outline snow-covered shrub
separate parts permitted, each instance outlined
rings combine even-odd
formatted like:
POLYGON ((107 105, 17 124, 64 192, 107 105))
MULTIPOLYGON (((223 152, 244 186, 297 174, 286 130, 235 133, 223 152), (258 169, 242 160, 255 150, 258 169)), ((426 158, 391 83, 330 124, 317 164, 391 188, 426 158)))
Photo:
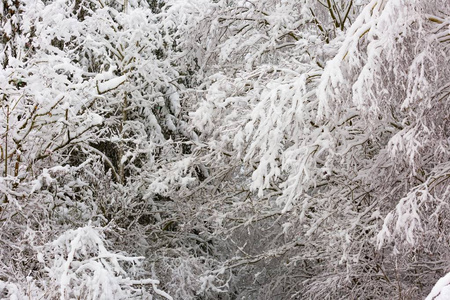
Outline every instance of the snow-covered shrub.
POLYGON ((130 257, 123 254, 111 252, 106 245, 103 229, 89 225, 75 230, 68 230, 54 241, 44 246, 42 252, 38 256, 38 260, 46 266, 45 270, 50 278, 48 289, 49 298, 57 297, 61 299, 147 299, 152 299, 152 292, 167 299, 173 299, 168 294, 158 289, 159 281, 154 279, 133 279, 131 276, 142 277, 141 261, 144 257, 130 257))

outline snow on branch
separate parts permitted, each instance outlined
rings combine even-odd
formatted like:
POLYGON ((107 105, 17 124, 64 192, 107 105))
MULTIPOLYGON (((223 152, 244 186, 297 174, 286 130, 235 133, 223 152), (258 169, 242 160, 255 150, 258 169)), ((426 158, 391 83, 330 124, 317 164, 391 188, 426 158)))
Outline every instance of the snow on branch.
POLYGON ((127 80, 127 75, 123 75, 119 77, 118 77, 102 82, 99 83, 98 81, 96 82, 97 92, 101 95, 118 88, 121 85, 127 80))
POLYGON ((93 299, 129 299, 133 297, 149 295, 147 291, 138 288, 147 285, 152 285, 153 291, 167 299, 172 300, 171 296, 157 288, 159 281, 151 279, 131 280, 124 265, 139 266, 142 257, 129 257, 125 255, 111 252, 106 248, 103 230, 89 225, 75 230, 68 230, 55 240, 44 247, 44 252, 38 255, 38 259, 47 266, 46 270, 52 279, 61 300, 74 298, 93 299))

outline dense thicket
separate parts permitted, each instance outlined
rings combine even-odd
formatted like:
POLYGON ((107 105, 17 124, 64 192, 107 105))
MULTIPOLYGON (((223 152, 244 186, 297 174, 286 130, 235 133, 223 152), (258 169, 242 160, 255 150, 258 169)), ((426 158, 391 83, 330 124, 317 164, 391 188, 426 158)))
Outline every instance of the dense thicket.
MULTIPOLYGON (((0 264, 0 298, 66 299, 416 299, 427 296, 437 280, 449 271, 449 222, 450 136, 449 102, 450 88, 450 8, 446 0, 298 1, 196 0, 162 1, 56 0, 52 1, 2 0, 0 7, 0 264)), ((429 297, 444 297, 449 278, 445 275, 429 297)))

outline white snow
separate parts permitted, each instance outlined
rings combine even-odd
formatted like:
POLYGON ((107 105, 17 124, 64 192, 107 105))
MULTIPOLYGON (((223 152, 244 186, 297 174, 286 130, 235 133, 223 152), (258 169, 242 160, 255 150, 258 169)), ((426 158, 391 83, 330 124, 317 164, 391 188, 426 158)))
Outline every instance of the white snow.
POLYGON ((121 75, 123 76, 118 77, 102 82, 97 82, 97 88, 99 93, 102 94, 104 93, 115 89, 125 82, 127 80, 127 76, 125 75, 121 75))
POLYGON ((435 285, 430 293, 425 300, 446 300, 450 299, 450 273, 447 273, 445 276, 440 279, 439 280, 435 285))

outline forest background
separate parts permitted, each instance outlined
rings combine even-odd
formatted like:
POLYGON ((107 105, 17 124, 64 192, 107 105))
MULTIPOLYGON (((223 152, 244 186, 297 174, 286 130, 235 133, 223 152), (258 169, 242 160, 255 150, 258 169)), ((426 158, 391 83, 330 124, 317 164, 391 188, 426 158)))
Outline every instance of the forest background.
POLYGON ((450 6, 447 0, 297 0, 1 0, 0 13, 0 299, 423 299, 444 299, 450 272, 450 144, 450 6))

